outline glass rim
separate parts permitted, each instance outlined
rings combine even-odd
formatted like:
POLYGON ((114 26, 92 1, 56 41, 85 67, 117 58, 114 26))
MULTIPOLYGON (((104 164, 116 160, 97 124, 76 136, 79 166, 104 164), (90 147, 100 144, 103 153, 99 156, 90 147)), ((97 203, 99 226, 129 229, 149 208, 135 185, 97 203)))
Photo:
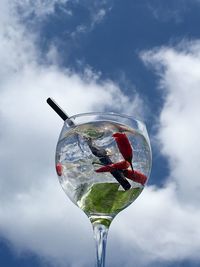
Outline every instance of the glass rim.
POLYGON ((70 120, 72 120, 76 118, 84 116, 96 115, 107 116, 105 115, 111 116, 115 116, 123 118, 129 119, 138 123, 141 124, 146 127, 146 124, 142 121, 138 119, 132 117, 132 116, 124 114, 124 113, 107 112, 98 112, 94 111, 96 112, 91 112, 79 113, 68 117, 64 122, 65 123, 66 123, 70 120))

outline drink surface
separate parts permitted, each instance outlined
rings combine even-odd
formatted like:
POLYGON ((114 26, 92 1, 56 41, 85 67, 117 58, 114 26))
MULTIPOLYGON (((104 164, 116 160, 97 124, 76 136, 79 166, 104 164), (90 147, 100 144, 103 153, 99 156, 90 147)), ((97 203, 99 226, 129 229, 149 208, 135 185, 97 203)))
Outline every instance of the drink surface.
MULTIPOLYGON (((120 151, 115 139, 113 135, 117 133, 121 133, 125 134, 129 141, 132 149, 132 162, 133 170, 143 174, 145 178, 149 176, 151 165, 151 151, 148 142, 141 132, 124 125, 110 121, 96 121, 67 128, 63 128, 57 145, 56 154, 56 165, 59 180, 63 189, 70 199, 86 213, 89 217, 94 216, 109 216, 113 217, 119 212, 131 204, 137 198, 144 188, 145 185, 133 179, 125 178, 129 181, 131 188, 125 191, 113 176, 110 171, 104 172, 97 172, 98 169, 102 167, 102 162, 96 154, 92 153, 91 146, 96 148, 108 157, 113 163, 121 162, 125 160, 123 155, 120 151)), ((128 171, 131 172, 131 166, 128 171)))

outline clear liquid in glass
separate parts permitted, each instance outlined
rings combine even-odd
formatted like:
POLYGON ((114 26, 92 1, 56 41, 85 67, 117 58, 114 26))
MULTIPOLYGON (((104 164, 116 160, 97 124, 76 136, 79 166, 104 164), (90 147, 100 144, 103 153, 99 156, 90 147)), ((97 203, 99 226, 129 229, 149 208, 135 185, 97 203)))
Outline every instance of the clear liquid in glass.
POLYGON ((128 126, 116 122, 108 121, 94 121, 71 127, 67 131, 62 131, 57 145, 56 154, 56 165, 60 167, 58 175, 61 186, 70 199, 85 212, 92 222, 97 220, 102 224, 107 224, 122 210, 131 204, 140 194, 145 186, 140 183, 135 182, 127 178, 131 186, 130 190, 125 190, 112 175, 110 172, 97 173, 96 170, 102 166, 100 160, 92 152, 88 144, 88 139, 96 147, 103 149, 112 161, 114 163, 125 160, 120 152, 115 140, 112 135, 119 132, 126 134, 132 147, 133 153, 133 157, 132 161, 133 169, 140 172, 148 177, 150 172, 151 153, 148 141, 139 130, 132 129, 128 126))

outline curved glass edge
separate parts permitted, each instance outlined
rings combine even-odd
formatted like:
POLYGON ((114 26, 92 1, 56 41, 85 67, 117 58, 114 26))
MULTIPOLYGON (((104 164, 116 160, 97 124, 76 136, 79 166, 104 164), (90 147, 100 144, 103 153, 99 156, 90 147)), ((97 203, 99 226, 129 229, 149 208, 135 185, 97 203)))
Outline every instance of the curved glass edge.
POLYGON ((146 128, 145 123, 144 124, 141 120, 133 118, 132 116, 124 114, 117 113, 111 112, 87 112, 85 113, 81 113, 70 116, 69 118, 64 121, 64 123, 68 125, 68 126, 72 126, 70 125, 73 124, 73 120, 74 120, 79 117, 95 115, 104 116, 113 116, 129 119, 136 122, 140 125, 146 128))

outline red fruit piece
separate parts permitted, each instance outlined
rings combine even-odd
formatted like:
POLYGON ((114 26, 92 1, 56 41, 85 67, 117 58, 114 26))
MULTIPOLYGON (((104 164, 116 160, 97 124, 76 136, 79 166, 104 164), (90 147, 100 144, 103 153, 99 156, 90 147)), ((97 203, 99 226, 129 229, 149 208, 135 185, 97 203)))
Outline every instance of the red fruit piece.
POLYGON ((112 171, 112 167, 111 169, 110 165, 106 165, 108 166, 103 166, 96 170, 94 171, 98 173, 103 172, 111 172, 112 171))
POLYGON ((128 138, 125 133, 114 133, 112 136, 114 137, 117 144, 118 148, 120 152, 124 158, 124 159, 130 163, 132 170, 133 170, 132 164, 132 160, 133 154, 131 145, 128 138))
POLYGON ((148 176, 146 176, 140 172, 135 170, 134 171, 132 170, 124 170, 123 172, 124 176, 128 178, 129 179, 134 180, 132 181, 140 183, 144 186, 145 182, 146 184, 147 177, 148 176))
POLYGON ((61 176, 62 174, 63 168, 61 163, 60 162, 56 164, 56 171, 58 176, 61 176))
POLYGON ((130 165, 128 161, 122 161, 112 164, 107 165, 99 168, 99 169, 96 170, 96 172, 111 172, 115 170, 123 170, 127 169, 130 165))

